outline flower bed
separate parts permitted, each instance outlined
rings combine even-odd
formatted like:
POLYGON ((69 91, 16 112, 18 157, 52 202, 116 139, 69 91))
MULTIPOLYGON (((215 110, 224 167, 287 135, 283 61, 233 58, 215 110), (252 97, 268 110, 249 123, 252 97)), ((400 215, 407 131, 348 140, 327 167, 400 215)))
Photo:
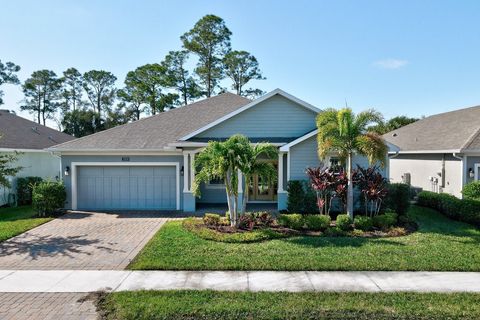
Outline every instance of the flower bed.
POLYGON ((346 215, 339 215, 336 221, 331 221, 329 216, 321 215, 281 214, 276 218, 265 212, 248 213, 240 217, 239 227, 231 227, 228 220, 216 214, 206 214, 204 218, 191 218, 184 220, 183 227, 187 230, 206 240, 231 243, 249 243, 296 236, 329 237, 356 237, 371 238, 404 236, 416 231, 416 224, 408 220, 397 221, 397 216, 393 213, 389 213, 370 218, 359 216, 353 221, 346 215))

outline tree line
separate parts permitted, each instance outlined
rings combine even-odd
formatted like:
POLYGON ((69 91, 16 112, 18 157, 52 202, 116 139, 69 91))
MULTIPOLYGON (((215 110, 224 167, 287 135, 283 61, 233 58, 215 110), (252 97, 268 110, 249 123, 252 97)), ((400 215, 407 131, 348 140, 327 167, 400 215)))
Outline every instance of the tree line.
MULTIPOLYGON (((232 34, 221 17, 213 15, 206 15, 197 22, 192 29, 181 36, 182 50, 170 51, 160 63, 145 64, 127 73, 122 88, 116 88, 117 77, 111 72, 103 70, 92 70, 82 73, 74 67, 64 70, 60 76, 51 70, 35 70, 28 79, 21 84, 16 74, 21 67, 9 61, 4 64, 0 61, 0 85, 5 83, 21 85, 24 96, 20 108, 34 115, 37 122, 45 125, 47 120, 54 120, 64 132, 79 137, 97 132, 139 119, 146 114, 154 115, 176 107, 186 105, 202 97, 208 97, 229 90, 221 85, 224 79, 230 79, 230 89, 239 95, 253 98, 264 93, 259 88, 246 87, 250 80, 265 80, 254 55, 246 51, 232 50, 231 41, 232 34), (196 58, 196 67, 192 70, 188 69, 189 59, 196 58)), ((0 105, 4 94, 0 89, 0 105)))

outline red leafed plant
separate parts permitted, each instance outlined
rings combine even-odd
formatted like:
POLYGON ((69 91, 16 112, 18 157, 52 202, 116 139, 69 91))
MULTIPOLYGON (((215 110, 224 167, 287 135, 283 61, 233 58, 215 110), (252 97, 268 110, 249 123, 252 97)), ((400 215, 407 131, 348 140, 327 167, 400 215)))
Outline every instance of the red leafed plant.
POLYGON ((311 185, 317 196, 317 205, 319 209, 319 213, 327 215, 330 213, 331 203, 332 199, 334 195, 336 180, 334 171, 329 168, 318 167, 316 168, 307 168, 306 173, 309 177, 311 185))
POLYGON ((365 215, 372 217, 377 215, 380 211, 382 203, 388 192, 388 188, 387 181, 382 175, 379 171, 377 166, 366 168, 362 168, 357 165, 356 176, 357 183, 364 197, 365 201, 365 215))

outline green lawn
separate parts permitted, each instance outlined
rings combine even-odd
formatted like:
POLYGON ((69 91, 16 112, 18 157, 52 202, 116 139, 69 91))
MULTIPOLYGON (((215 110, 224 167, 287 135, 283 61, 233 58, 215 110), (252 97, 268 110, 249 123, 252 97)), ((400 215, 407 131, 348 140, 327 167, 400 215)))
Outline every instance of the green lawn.
POLYGON ((7 208, 0 208, 0 241, 3 241, 24 232, 37 226, 53 219, 54 218, 42 218, 34 217, 37 213, 29 206, 21 206, 23 207, 7 208))
POLYGON ((480 319, 480 294, 464 293, 449 294, 417 293, 317 293, 227 292, 199 291, 136 291, 111 293, 98 305, 104 314, 104 319, 112 320, 173 319, 236 319, 369 319, 373 320, 388 319, 480 319))
POLYGON ((394 238, 384 238, 370 239, 366 238, 316 237, 301 236, 249 244, 235 243, 224 243, 201 239, 183 228, 180 221, 169 222, 162 227, 130 265, 129 269, 206 270, 371 270, 480 271, 480 231, 472 226, 451 220, 430 209, 413 206, 410 210, 410 215, 419 223, 419 230, 407 236, 394 238))

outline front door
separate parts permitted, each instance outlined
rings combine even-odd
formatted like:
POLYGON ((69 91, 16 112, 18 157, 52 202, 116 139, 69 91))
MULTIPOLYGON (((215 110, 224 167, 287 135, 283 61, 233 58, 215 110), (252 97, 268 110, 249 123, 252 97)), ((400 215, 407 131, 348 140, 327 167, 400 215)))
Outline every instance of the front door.
MULTIPOLYGON (((249 196, 248 201, 277 201, 277 183, 263 179, 257 175, 253 175, 251 183, 249 187, 249 196)), ((277 163, 272 163, 277 169, 277 163)))

